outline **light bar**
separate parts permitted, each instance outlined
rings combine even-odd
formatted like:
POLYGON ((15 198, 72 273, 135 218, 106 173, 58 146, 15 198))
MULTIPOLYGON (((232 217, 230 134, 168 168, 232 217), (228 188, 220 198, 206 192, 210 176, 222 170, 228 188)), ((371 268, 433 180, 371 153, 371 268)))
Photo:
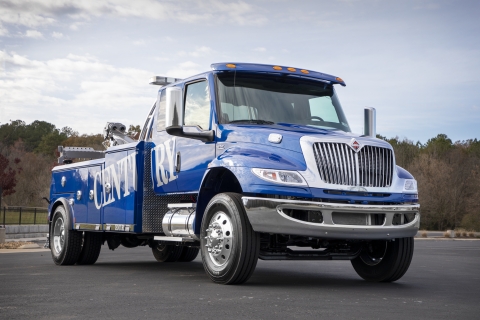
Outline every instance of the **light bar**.
POLYGON ((167 77, 157 76, 153 76, 150 80, 149 84, 163 86, 182 80, 178 78, 167 77))

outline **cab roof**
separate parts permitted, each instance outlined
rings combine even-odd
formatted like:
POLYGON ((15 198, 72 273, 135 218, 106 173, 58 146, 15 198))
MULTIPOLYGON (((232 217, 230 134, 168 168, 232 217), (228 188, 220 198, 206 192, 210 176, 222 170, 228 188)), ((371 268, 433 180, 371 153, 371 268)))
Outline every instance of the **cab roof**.
POLYGON ((305 78, 309 78, 318 79, 322 80, 327 81, 333 84, 339 84, 345 86, 345 82, 341 78, 331 75, 310 70, 298 68, 276 65, 257 64, 249 63, 235 63, 215 63, 211 65, 212 70, 217 71, 230 71, 253 72, 285 74, 305 78))

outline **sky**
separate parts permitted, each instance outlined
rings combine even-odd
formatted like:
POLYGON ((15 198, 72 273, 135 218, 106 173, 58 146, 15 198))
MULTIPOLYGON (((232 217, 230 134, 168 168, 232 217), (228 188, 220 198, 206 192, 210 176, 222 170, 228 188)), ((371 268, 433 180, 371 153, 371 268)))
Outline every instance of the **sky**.
POLYGON ((377 132, 387 137, 405 138, 423 143, 441 133, 446 134, 454 141, 480 137, 480 1, 446 0, 385 1, 377 0, 329 0, 301 1, 279 0, 234 1, 206 0, 198 1, 114 0, 0 0, 0 125, 18 119, 26 121, 45 120, 60 128, 68 126, 81 133, 100 133, 107 121, 142 125, 157 96, 158 87, 148 84, 150 77, 156 75, 184 78, 210 70, 210 64, 218 62, 244 62, 270 64, 307 69, 335 75, 345 80, 347 87, 335 87, 353 132, 363 133, 363 107, 374 107, 377 112, 377 132))

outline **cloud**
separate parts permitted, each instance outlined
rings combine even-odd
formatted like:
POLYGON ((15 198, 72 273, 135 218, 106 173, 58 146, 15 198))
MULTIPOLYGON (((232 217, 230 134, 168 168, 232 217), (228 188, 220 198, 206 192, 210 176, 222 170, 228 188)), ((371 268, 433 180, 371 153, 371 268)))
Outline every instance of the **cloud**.
POLYGON ((254 49, 253 50, 253 51, 260 52, 266 52, 267 50, 266 48, 262 47, 258 47, 254 49))
POLYGON ((100 132, 106 121, 118 121, 127 124, 141 124, 147 112, 155 100, 157 88, 148 85, 148 80, 152 74, 148 71, 132 68, 118 68, 103 62, 91 55, 80 55, 70 54, 63 58, 42 61, 32 59, 12 52, 8 53, 0 51, 0 61, 5 61, 5 69, 0 81, 2 108, 2 119, 16 119, 18 115, 18 110, 22 108, 22 119, 28 122, 35 120, 43 120, 54 123, 57 127, 70 126, 83 133, 100 132))
POLYGON ((43 34, 40 32, 36 30, 27 30, 24 36, 28 38, 40 39, 43 38, 43 34))
POLYGON ((54 32, 56 31, 52 32, 51 37, 57 39, 63 39, 64 37, 64 35, 62 33, 58 32, 54 32))
POLYGON ((195 58, 207 56, 212 55, 215 51, 209 47, 205 46, 199 46, 201 47, 197 47, 192 51, 180 51, 176 54, 181 57, 190 56, 195 58))
POLYGON ((221 24, 226 23, 240 25, 261 25, 266 23, 267 19, 258 7, 243 1, 234 1, 226 3, 219 0, 208 0, 202 1, 188 0, 175 2, 171 1, 143 0, 118 0, 114 1, 108 0, 25 0, 21 1, 11 0, 2 0, 0 4, 0 25, 11 25, 35 28, 53 25, 64 19, 75 20, 70 25, 71 30, 77 30, 82 22, 87 21, 95 17, 109 16, 145 18, 155 20, 173 20, 188 23, 196 23, 201 22, 211 24, 221 24))
POLYGON ((8 34, 8 30, 0 23, 0 37, 5 36, 8 34))
POLYGON ((186 78, 196 74, 199 74, 201 72, 200 65, 191 61, 187 61, 177 65, 173 68, 167 71, 166 76, 180 78, 186 78))
POLYGON ((133 42, 133 45, 138 46, 142 46, 146 44, 145 40, 139 39, 141 40, 137 40, 133 42))

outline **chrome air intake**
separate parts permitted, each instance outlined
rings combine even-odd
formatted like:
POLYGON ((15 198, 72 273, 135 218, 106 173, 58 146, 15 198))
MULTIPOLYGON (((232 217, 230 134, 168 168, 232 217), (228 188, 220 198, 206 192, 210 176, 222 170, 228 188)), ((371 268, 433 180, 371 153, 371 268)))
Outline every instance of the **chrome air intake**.
POLYGON ((323 142, 318 142, 313 144, 313 149, 317 166, 321 179, 325 182, 331 184, 368 187, 391 187, 394 168, 393 150, 387 148, 374 146, 360 146, 356 141, 350 145, 345 143, 323 142))

